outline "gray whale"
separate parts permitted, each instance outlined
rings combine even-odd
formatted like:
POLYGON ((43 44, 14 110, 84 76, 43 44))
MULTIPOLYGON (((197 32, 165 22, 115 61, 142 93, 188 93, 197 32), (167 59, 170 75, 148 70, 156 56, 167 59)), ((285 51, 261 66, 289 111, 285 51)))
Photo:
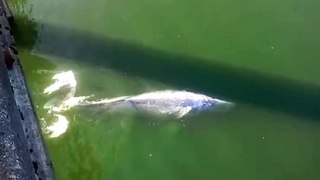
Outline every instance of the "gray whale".
POLYGON ((169 90, 154 91, 140 94, 138 95, 124 96, 107 99, 92 100, 92 96, 75 96, 77 81, 76 83, 75 77, 72 71, 65 72, 59 73, 52 77, 54 83, 44 89, 44 93, 55 96, 43 106, 51 112, 59 113, 70 109, 77 106, 89 108, 90 107, 97 109, 108 110, 108 109, 121 110, 127 108, 150 112, 156 114, 166 114, 173 115, 180 118, 188 114, 192 111, 196 111, 198 112, 209 109, 214 109, 223 105, 224 109, 231 107, 233 103, 218 99, 212 98, 208 96, 187 91, 169 90))
POLYGON ((234 105, 232 103, 218 99, 215 99, 205 95, 186 91, 166 90, 162 91, 154 91, 132 96, 125 96, 108 99, 103 99, 96 101, 86 101, 79 103, 79 106, 90 106, 104 108, 108 109, 109 108, 117 109, 130 108, 142 111, 145 111, 157 114, 164 114, 173 115, 179 118, 183 117, 192 111, 197 111, 197 112, 217 107, 223 105, 225 109, 234 105))

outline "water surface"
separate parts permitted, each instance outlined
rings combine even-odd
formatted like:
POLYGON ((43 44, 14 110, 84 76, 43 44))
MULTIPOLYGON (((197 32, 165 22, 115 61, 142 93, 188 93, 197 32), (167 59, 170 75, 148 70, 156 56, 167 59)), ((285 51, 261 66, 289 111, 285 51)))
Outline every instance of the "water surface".
POLYGON ((42 107, 49 98, 42 94, 43 89, 51 83, 52 74, 44 72, 70 70, 75 73, 78 84, 77 96, 94 94, 98 97, 111 97, 142 93, 147 91, 163 89, 184 89, 231 101, 237 104, 232 110, 224 113, 205 112, 197 116, 187 117, 183 121, 132 112, 123 112, 100 114, 85 110, 75 109, 64 114, 70 121, 69 130, 63 136, 53 139, 45 135, 46 141, 58 179, 256 179, 319 179, 320 157, 320 113, 319 109, 320 95, 320 60, 320 23, 319 1, 314 0, 300 1, 296 0, 266 1, 256 1, 248 0, 240 2, 233 0, 222 1, 170 0, 118 1, 120 0, 66 1, 17 0, 10 3, 15 15, 17 23, 15 31, 21 59, 42 126, 44 127, 53 120, 42 107))

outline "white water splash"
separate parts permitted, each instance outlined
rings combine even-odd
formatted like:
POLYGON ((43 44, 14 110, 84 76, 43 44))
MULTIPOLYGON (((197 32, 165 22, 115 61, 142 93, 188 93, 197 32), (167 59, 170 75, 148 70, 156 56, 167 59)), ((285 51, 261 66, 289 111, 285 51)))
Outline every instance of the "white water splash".
POLYGON ((47 127, 45 128, 49 131, 50 135, 49 137, 51 138, 55 138, 60 136, 66 132, 68 128, 69 124, 69 122, 65 116, 59 114, 55 114, 56 119, 57 119, 54 123, 47 127))
POLYGON ((55 138, 60 136, 66 132, 69 126, 69 122, 67 118, 60 113, 67 110, 68 110, 88 97, 74 97, 77 83, 73 71, 65 71, 67 72, 62 72, 54 75, 52 78, 54 81, 54 83, 45 88, 43 92, 45 94, 50 95, 54 93, 61 92, 59 93, 44 105, 44 109, 47 109, 49 114, 54 113, 52 114, 56 117, 56 121, 52 124, 46 127, 46 130, 50 133, 49 138, 55 138))
POLYGON ((72 71, 69 71, 65 72, 59 73, 53 76, 52 79, 56 81, 55 82, 46 88, 44 89, 43 93, 47 94, 51 94, 54 92, 62 89, 65 88, 71 92, 73 92, 72 96, 74 95, 76 86, 77 84, 75 77, 72 71))
POLYGON ((89 101, 85 101, 93 96, 81 96, 77 97, 71 97, 62 101, 57 105, 47 104, 44 107, 44 109, 48 109, 48 112, 51 113, 61 113, 65 111, 69 110, 73 107, 87 102, 89 101))

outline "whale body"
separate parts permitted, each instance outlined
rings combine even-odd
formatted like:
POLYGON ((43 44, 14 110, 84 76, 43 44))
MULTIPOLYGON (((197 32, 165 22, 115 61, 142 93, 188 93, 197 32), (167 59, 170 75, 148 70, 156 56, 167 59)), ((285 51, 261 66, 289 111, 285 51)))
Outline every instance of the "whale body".
POLYGON ((124 107, 128 108, 132 108, 137 110, 146 111, 158 114, 167 114, 177 116, 175 117, 180 118, 186 115, 192 111, 201 111, 223 105, 228 108, 232 106, 233 104, 229 102, 217 99, 215 99, 205 95, 186 91, 166 90, 161 91, 156 91, 144 93, 139 95, 131 96, 125 96, 108 99, 104 99, 96 101, 89 101, 83 102, 78 105, 83 106, 98 106, 108 108, 112 107, 113 109, 116 108, 120 109, 124 107))

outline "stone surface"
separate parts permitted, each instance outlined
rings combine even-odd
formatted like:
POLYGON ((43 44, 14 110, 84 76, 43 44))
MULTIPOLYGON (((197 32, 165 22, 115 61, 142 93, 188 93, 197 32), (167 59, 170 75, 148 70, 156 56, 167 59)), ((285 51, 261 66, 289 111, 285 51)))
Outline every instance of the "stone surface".
POLYGON ((49 180, 54 179, 52 164, 47 155, 46 149, 43 140, 39 122, 33 107, 25 80, 23 71, 19 62, 17 50, 11 31, 8 18, 12 19, 11 13, 7 8, 6 3, 2 0, 0 0, 0 38, 2 52, 0 51, 0 180, 13 179, 24 179, 31 180, 36 179, 49 180))

